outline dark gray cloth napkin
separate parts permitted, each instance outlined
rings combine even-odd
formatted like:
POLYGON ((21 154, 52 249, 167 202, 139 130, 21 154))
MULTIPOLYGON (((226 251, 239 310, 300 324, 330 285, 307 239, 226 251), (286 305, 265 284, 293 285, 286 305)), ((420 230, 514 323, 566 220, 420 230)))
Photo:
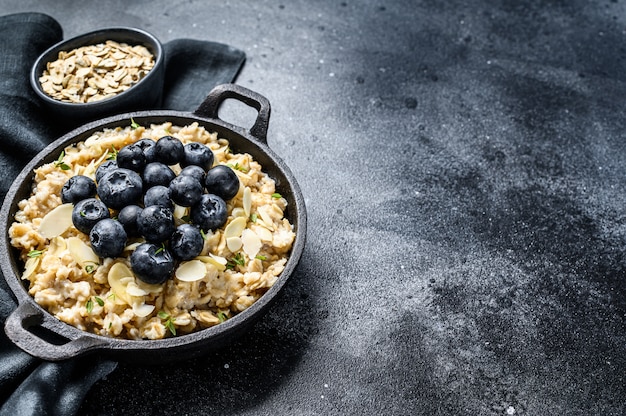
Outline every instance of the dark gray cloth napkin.
MULTIPOLYGON (((46 114, 29 85, 29 70, 39 54, 63 38, 63 32, 59 23, 49 16, 37 12, 0 16, 0 170, 0 195, 3 200, 10 185, 25 164, 49 143, 76 126, 60 125, 46 114)), ((4 333, 4 322, 16 305, 4 278, 0 278, 0 406, 0 415, 76 415, 87 392, 95 382, 103 378, 116 368, 116 362, 95 355, 82 357, 58 363, 44 362, 31 356, 14 346, 4 333)), ((164 44, 166 72, 163 104, 160 108, 184 111, 194 111, 214 86, 234 81, 245 60, 244 52, 220 43, 188 39, 177 39, 164 44)))

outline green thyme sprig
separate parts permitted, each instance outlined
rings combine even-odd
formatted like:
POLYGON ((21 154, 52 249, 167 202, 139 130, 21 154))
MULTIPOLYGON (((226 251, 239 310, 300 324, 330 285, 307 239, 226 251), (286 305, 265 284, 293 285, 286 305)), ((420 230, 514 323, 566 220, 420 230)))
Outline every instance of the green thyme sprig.
POLYGON ((174 323, 174 322, 176 318, 169 315, 167 312, 163 311, 159 311, 157 315, 160 319, 165 320, 164 325, 170 332, 171 334, 175 336, 176 334, 176 329, 174 323))
POLYGON ((165 250, 165 246, 163 242, 160 247, 156 250, 154 254, 155 254, 155 255, 160 253, 164 251, 165 250))
POLYGON ((250 170, 244 166, 243 166, 238 163, 233 164, 227 164, 227 166, 234 170, 238 170, 244 173, 246 173, 250 170))
POLYGON ((107 160, 116 160, 119 152, 118 149, 111 145, 111 151, 107 157, 107 160))
POLYGON ((97 296, 94 296, 92 300, 91 296, 87 301, 85 305, 88 314, 91 314, 93 310, 94 304, 93 299, 95 299, 96 303, 103 308, 104 304, 104 300, 97 296))
POLYGON ((71 169, 69 165, 66 164, 63 160, 65 155, 64 151, 62 151, 59 156, 57 160, 54 163, 55 167, 59 167, 62 170, 69 170, 71 169))
POLYGON ((219 312, 218 311, 217 316, 220 322, 221 323, 227 320, 228 318, 228 316, 223 312, 219 312))
POLYGON ((226 269, 234 269, 237 265, 242 266, 245 264, 245 259, 242 253, 236 253, 232 258, 227 261, 226 269))
POLYGON ((131 127, 132 129, 136 129, 140 127, 140 126, 131 116, 131 127))
POLYGON ((32 250, 26 255, 30 258, 35 258, 40 256, 44 251, 42 250, 32 250))

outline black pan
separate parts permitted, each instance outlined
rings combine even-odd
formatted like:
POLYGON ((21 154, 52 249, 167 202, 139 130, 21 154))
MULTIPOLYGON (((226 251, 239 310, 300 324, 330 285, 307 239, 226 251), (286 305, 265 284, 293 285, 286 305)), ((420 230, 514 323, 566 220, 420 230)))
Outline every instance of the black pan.
POLYGON ((224 84, 213 89, 197 110, 192 113, 163 110, 128 113, 110 117, 84 125, 61 137, 36 155, 17 177, 7 193, 0 214, 0 229, 4 230, 4 237, 0 239, 0 267, 9 286, 17 300, 18 306, 5 321, 5 333, 21 349, 32 355, 46 360, 57 361, 96 352, 119 360, 150 363, 186 359, 226 345, 266 313, 281 291, 296 267, 304 248, 306 233, 306 214, 304 200, 297 182, 288 167, 267 145, 267 132, 270 115, 270 104, 266 98, 243 87, 233 84, 224 84), (95 132, 108 128, 130 126, 131 118, 140 125, 168 122, 181 126, 196 122, 210 131, 216 131, 220 137, 228 139, 234 152, 248 152, 276 182, 276 190, 289 202, 285 215, 294 226, 296 236, 291 253, 284 270, 274 285, 249 308, 220 324, 194 333, 158 340, 129 340, 105 337, 80 330, 57 319, 37 304, 29 294, 20 278, 25 264, 19 260, 18 252, 9 243, 8 230, 18 209, 17 203, 30 195, 34 169, 57 158, 61 150, 70 144, 85 140, 95 132), (248 130, 225 122, 218 117, 218 109, 225 99, 234 99, 253 107, 258 113, 253 126, 248 130))

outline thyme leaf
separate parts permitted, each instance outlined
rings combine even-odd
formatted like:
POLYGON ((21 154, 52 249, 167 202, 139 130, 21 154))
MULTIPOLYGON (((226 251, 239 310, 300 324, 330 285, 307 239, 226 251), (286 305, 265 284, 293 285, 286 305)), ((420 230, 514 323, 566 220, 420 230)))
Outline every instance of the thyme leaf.
POLYGON ((107 156, 107 160, 115 160, 117 159, 117 155, 119 152, 112 144, 111 146, 111 151, 109 155, 107 156))
POLYGON ((235 163, 234 165, 232 164, 228 164, 226 165, 232 169, 237 170, 238 170, 244 173, 246 173, 250 170, 249 169, 245 167, 240 165, 239 163, 235 163))
POLYGON ((176 335, 176 329, 174 323, 174 322, 176 318, 175 317, 171 317, 167 312, 163 311, 158 311, 157 315, 160 319, 165 320, 164 325, 170 332, 172 335, 176 335))
POLYGON ((226 267, 230 269, 234 269, 237 265, 242 266, 245 264, 245 259, 242 253, 237 253, 237 254, 227 261, 227 263, 226 267))
POLYGON ((65 155, 64 151, 62 151, 59 156, 57 160, 54 162, 54 166, 57 167, 58 167, 63 170, 67 170, 71 169, 70 166, 66 164, 63 160, 65 155))
POLYGON ((219 312, 218 311, 217 316, 220 322, 221 323, 228 319, 227 315, 223 312, 219 312))
POLYGON ((161 247, 160 247, 155 251, 155 255, 160 253, 164 251, 165 249, 164 245, 162 243, 161 247))
POLYGON ((43 253, 43 250, 32 250, 26 255, 30 258, 35 258, 39 256, 43 253))

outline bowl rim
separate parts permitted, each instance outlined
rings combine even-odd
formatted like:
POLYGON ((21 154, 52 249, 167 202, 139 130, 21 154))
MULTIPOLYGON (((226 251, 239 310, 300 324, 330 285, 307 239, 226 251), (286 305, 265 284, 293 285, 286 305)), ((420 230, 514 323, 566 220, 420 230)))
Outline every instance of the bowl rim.
POLYGON ((59 108, 75 110, 88 109, 93 110, 110 106, 112 102, 123 99, 134 92, 138 85, 145 84, 157 76, 157 69, 164 65, 164 52, 163 45, 156 36, 142 29, 123 26, 101 28, 59 41, 40 54, 31 67, 29 77, 31 87, 40 99, 48 104, 59 108), (39 79, 44 66, 52 58, 56 59, 59 52, 65 50, 71 50, 79 47, 97 44, 109 40, 116 40, 119 34, 136 35, 141 39, 139 44, 150 47, 150 51, 155 57, 155 64, 146 76, 126 90, 111 97, 93 102, 87 103, 71 103, 58 100, 53 98, 44 92, 39 79), (97 41, 88 40, 95 37, 97 41), (113 35, 110 39, 105 36, 113 35))

